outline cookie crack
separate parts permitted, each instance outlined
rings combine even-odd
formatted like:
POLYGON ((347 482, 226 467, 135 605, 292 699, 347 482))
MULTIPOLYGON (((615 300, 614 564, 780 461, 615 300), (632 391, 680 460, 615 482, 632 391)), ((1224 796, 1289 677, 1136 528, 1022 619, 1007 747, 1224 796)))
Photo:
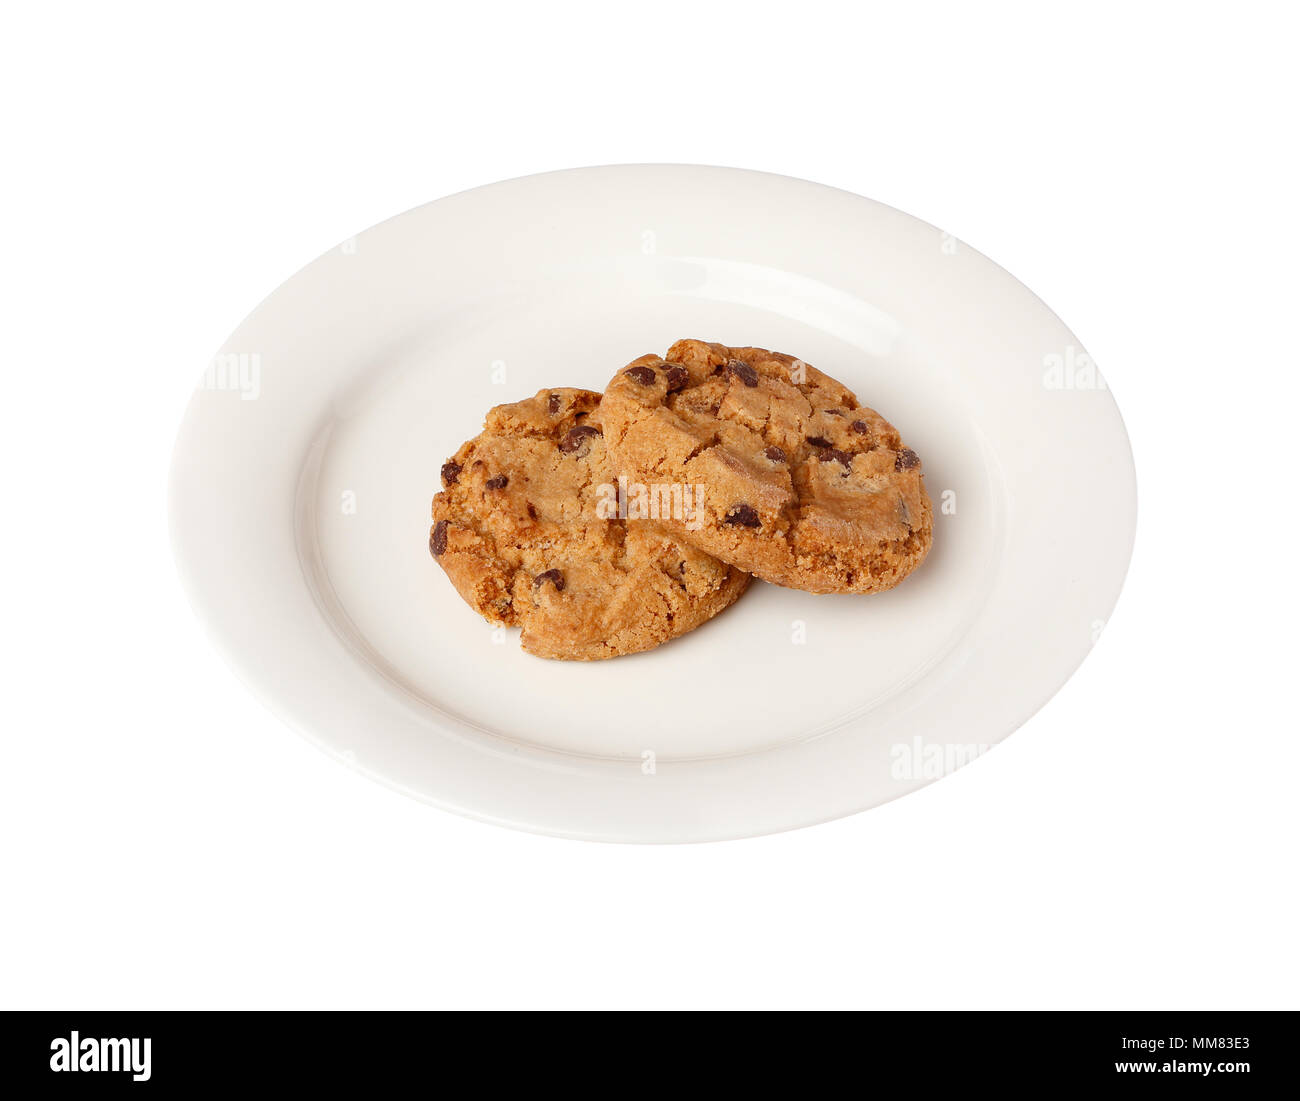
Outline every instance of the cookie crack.
POLYGON ((686 466, 699 456, 703 452, 708 449, 719 445, 721 438, 720 432, 713 432, 709 438, 698 443, 687 455, 682 461, 682 465, 686 466))

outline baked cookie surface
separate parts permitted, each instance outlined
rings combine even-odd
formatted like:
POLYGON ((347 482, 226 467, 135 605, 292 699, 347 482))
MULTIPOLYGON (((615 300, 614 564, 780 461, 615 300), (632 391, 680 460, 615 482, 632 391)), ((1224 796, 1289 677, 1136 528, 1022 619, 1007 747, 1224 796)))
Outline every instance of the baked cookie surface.
POLYGON ((663 356, 645 355, 618 372, 607 386, 602 404, 605 434, 616 469, 643 483, 679 483, 703 488, 703 517, 697 531, 672 518, 658 520, 665 530, 723 560, 772 583, 818 593, 870 593, 893 587, 924 560, 932 542, 933 516, 917 454, 904 446, 897 430, 878 413, 861 405, 845 386, 793 356, 750 347, 736 348, 694 340, 680 340, 663 356))
POLYGON ((463 598, 488 621, 522 628, 521 647, 533 655, 568 660, 593 660, 644 651, 699 626, 735 601, 749 584, 748 575, 685 543, 663 528, 617 516, 616 474, 609 461, 602 432, 601 394, 581 389, 553 388, 526 400, 490 409, 483 433, 464 444, 441 469, 442 490, 433 499, 429 550, 463 598))

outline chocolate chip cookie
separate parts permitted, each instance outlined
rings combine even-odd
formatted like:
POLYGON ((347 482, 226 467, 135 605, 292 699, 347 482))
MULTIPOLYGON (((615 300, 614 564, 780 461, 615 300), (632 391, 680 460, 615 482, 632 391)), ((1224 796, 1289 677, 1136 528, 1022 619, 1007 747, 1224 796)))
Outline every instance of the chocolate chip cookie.
POLYGON ((647 650, 695 628, 733 603, 749 584, 748 575, 687 544, 658 526, 628 517, 619 500, 618 480, 607 456, 598 392, 557 387, 520 402, 493 407, 481 434, 463 445, 441 468, 442 490, 433 499, 429 550, 466 602, 489 621, 522 628, 522 649, 538 656, 571 660, 594 660, 647 650))
POLYGON ((919 459, 885 418, 865 406, 842 384, 794 357, 753 347, 731 348, 695 340, 680 340, 662 357, 647 354, 618 372, 606 388, 601 410, 610 454, 620 472, 643 483, 680 483, 703 488, 703 517, 691 527, 671 517, 657 521, 671 534, 741 569, 776 584, 819 593, 872 593, 895 586, 924 560, 932 542, 933 517, 919 459))

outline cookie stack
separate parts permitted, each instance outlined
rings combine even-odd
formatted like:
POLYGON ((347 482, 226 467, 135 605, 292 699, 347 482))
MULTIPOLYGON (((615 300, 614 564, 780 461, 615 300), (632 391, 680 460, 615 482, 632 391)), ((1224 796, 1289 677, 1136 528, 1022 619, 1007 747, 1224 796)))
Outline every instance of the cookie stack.
POLYGON ((895 586, 925 559, 934 526, 919 459, 888 421, 859 402, 846 387, 797 358, 764 350, 681 339, 664 356, 644 355, 618 372, 601 393, 560 387, 489 411, 482 434, 466 443, 441 468, 442 491, 434 497, 429 549, 463 598, 488 621, 522 628, 521 645, 530 654, 564 660, 596 660, 647 650, 689 631, 733 604, 753 577, 814 593, 875 593, 895 586))

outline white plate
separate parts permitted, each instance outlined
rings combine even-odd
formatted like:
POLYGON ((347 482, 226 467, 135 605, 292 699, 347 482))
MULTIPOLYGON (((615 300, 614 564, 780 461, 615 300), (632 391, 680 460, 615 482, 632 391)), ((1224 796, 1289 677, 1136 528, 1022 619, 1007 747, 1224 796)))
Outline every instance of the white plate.
POLYGON ((995 264, 933 227, 873 201, 801 180, 730 169, 652 165, 581 169, 512 180, 446 198, 386 221, 317 259, 277 290, 239 326, 203 378, 180 431, 170 479, 171 528, 180 570, 193 603, 229 660, 271 709, 318 744, 373 777, 446 809, 513 827, 588 839, 669 842, 721 839, 794 828, 863 810, 915 789, 1005 737, 1044 703, 1082 661, 1115 603, 1130 556, 1135 526, 1135 471, 1119 412, 1077 339, 1031 292, 995 264), (922 568, 893 592, 874 596, 814 596, 758 583, 736 606, 694 633, 646 654, 595 663, 557 663, 523 655, 512 632, 488 627, 459 598, 427 552, 429 505, 442 461, 478 430, 487 407, 560 384, 600 389, 618 366, 684 336, 790 351, 840 379, 897 425, 923 459, 936 514, 935 548, 922 568))

